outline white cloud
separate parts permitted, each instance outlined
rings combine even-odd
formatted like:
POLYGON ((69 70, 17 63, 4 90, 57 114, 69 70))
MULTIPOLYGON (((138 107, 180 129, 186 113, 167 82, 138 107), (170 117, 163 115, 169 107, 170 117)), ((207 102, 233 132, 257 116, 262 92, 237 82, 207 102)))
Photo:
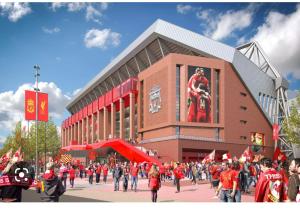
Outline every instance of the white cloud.
POLYGON ((0 2, 0 14, 3 16, 8 16, 8 19, 13 22, 16 22, 24 16, 30 13, 31 12, 31 8, 30 8, 28 3, 20 3, 16 2, 14 3, 10 3, 0 2))
POLYGON ((178 4, 176 8, 177 8, 177 12, 181 14, 186 14, 190 11, 192 10, 192 6, 190 5, 188 5, 178 4))
POLYGON ((56 27, 52 28, 53 29, 50 28, 42 27, 43 32, 49 34, 57 33, 60 32, 60 28, 56 27))
POLYGON ((215 11, 212 9, 206 9, 204 10, 200 10, 197 12, 196 13, 196 17, 201 20, 206 20, 210 19, 212 15, 215 11))
MULTIPOLYGON (((8 91, 0 93, 0 130, 12 130, 17 122, 24 120, 24 104, 25 90, 32 90, 34 84, 28 83, 22 85, 15 91, 8 91)), ((48 93, 49 107, 49 116, 58 119, 62 118, 65 107, 70 98, 62 93, 61 89, 57 87, 55 83, 51 82, 50 83, 46 82, 39 82, 39 89, 43 92, 48 93)))
POLYGON ((73 91, 72 95, 73 97, 77 95, 81 90, 81 88, 76 89, 75 91, 73 91))
POLYGON ((111 31, 111 29, 105 29, 101 30, 95 29, 90 29, 85 35, 84 41, 87 48, 98 47, 96 48, 106 49, 109 45, 117 47, 120 43, 121 34, 114 32, 111 31))
POLYGON ((250 40, 256 40, 260 44, 274 65, 285 76, 290 74, 296 79, 300 79, 300 37, 300 29, 299 25, 300 21, 300 4, 298 4, 295 12, 287 15, 279 13, 280 12, 271 11, 267 16, 264 24, 259 27, 257 32, 250 40))
POLYGON ((85 8, 86 7, 86 3, 79 2, 75 2, 73 3, 69 3, 67 4, 68 10, 68 11, 72 12, 76 12, 81 10, 85 8))
POLYGON ((50 8, 54 11, 55 11, 60 8, 66 5, 65 4, 65 3, 58 2, 54 2, 52 3, 50 8))
POLYGON ((252 22, 252 21, 254 14, 254 9, 251 7, 247 7, 246 9, 235 11, 231 10, 216 16, 212 15, 210 17, 209 12, 210 11, 205 11, 202 13, 197 15, 197 17, 204 20, 204 17, 208 23, 208 28, 205 32, 205 34, 211 37, 212 39, 217 40, 221 40, 230 36, 232 36, 235 31, 240 31, 249 26, 252 22))
POLYGON ((78 12, 84 10, 86 10, 86 14, 85 16, 87 21, 93 21, 99 23, 101 23, 100 18, 104 17, 103 16, 103 12, 108 9, 108 3, 84 3, 80 2, 70 3, 60 3, 54 2, 53 4, 52 2, 51 9, 54 11, 62 7, 66 7, 68 12, 78 12))

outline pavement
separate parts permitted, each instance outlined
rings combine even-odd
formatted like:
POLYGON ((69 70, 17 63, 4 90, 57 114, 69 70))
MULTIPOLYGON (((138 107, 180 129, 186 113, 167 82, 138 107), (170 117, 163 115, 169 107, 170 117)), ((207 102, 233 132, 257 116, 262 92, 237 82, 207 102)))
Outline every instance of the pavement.
MULTIPOLYGON (((136 192, 130 190, 130 180, 129 183, 129 189, 126 193, 122 191, 122 181, 120 181, 120 187, 121 191, 114 191, 114 186, 111 176, 105 185, 101 179, 100 185, 95 183, 95 177, 92 185, 89 184, 87 178, 79 179, 81 178, 75 178, 75 183, 74 188, 71 188, 67 180, 67 191, 60 197, 60 202, 151 202, 151 193, 148 187, 148 180, 139 178, 138 181, 138 188, 136 192)), ((189 179, 185 179, 181 181, 181 189, 180 193, 176 193, 176 186, 173 185, 173 181, 169 181, 163 182, 158 194, 158 202, 221 202, 215 194, 214 190, 210 188, 210 184, 206 181, 199 181, 196 185, 192 185, 189 179)), ((23 191, 23 202, 40 202, 39 194, 36 193, 34 189, 23 191)), ((251 193, 242 195, 242 202, 254 202, 253 187, 251 193)))

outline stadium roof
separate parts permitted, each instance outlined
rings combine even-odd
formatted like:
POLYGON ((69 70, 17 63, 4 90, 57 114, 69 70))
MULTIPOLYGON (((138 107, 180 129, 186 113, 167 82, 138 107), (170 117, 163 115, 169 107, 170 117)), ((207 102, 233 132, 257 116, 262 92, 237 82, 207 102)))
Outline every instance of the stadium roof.
POLYGON ((97 75, 71 100, 67 106, 68 111, 73 114, 100 96, 129 78, 135 76, 142 71, 161 59, 169 53, 175 53, 214 58, 221 59, 231 63, 250 92, 265 114, 272 124, 272 113, 268 108, 264 108, 259 95, 268 95, 268 98, 276 98, 276 88, 278 82, 276 80, 280 79, 280 84, 285 82, 288 87, 287 82, 282 78, 278 72, 273 73, 265 72, 254 62, 242 53, 242 48, 235 48, 213 40, 201 35, 162 20, 158 19, 145 31, 97 75))

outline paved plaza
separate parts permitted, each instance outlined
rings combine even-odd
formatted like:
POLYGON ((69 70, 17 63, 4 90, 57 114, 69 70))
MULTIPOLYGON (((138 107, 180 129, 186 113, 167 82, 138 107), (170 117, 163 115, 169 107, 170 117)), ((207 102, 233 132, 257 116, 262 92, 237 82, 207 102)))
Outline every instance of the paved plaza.
MULTIPOLYGON (((148 180, 139 178, 138 183, 138 188, 137 192, 131 191, 130 188, 130 180, 129 183, 129 188, 128 192, 118 191, 113 191, 114 187, 112 179, 110 177, 105 185, 101 180, 100 184, 95 184, 95 177, 92 186, 88 182, 88 178, 82 178, 84 179, 76 178, 75 180, 75 184, 74 188, 70 188, 69 181, 67 185, 67 190, 61 198, 61 202, 123 202, 151 202, 151 195, 150 191, 148 187, 148 180)), ((220 202, 220 200, 215 196, 214 191, 207 182, 200 182, 196 185, 192 185, 189 179, 181 180, 181 193, 175 193, 176 189, 177 188, 173 185, 173 181, 167 181, 162 183, 162 187, 158 192, 158 202, 220 202)), ((28 202, 32 202, 39 201, 38 195, 32 191, 25 191, 23 197, 23 201, 28 202)), ((251 194, 242 195, 242 202, 253 202, 254 199, 252 190, 251 194)), ((122 189, 122 180, 120 183, 120 189, 122 189)))

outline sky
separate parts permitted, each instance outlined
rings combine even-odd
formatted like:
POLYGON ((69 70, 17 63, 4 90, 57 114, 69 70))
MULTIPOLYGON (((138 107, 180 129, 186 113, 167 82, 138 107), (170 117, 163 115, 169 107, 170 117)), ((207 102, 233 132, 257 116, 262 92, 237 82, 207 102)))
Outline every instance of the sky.
MULTIPOLYGON (((65 108, 67 103, 94 77, 157 19, 161 19, 234 47, 253 40, 257 40, 268 56, 271 62, 290 83, 288 94, 293 99, 300 88, 300 4, 294 3, 184 3, 177 2, 171 3, 33 3, 0 3, 0 147, 17 122, 24 119, 24 89, 32 89, 35 83, 33 66, 37 63, 40 67, 40 78, 39 87, 41 91, 49 94, 49 109, 50 115, 58 126, 69 114, 65 108)), ((24 120, 23 125, 28 124, 24 120)))

